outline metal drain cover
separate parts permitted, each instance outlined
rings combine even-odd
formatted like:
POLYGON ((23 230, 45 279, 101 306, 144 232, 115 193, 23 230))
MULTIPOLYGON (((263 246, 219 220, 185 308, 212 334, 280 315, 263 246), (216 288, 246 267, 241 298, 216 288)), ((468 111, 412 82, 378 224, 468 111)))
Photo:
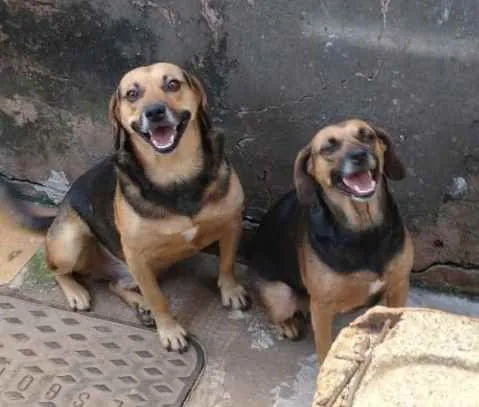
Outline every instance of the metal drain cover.
POLYGON ((182 355, 167 352, 160 344, 156 332, 57 309, 7 296, 0 295, 0 407, 142 407, 181 406, 198 377, 204 363, 204 355, 199 345, 193 341, 189 351, 182 355))

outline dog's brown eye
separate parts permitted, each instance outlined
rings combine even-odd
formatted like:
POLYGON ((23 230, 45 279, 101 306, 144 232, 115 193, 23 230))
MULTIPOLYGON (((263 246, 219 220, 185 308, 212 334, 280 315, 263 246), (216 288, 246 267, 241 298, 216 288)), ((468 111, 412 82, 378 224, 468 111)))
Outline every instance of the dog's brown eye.
POLYGON ((174 92, 178 91, 180 89, 181 85, 181 84, 178 80, 174 79, 170 80, 166 85, 167 91, 174 92))
POLYGON ((375 139, 375 134, 366 130, 366 129, 361 128, 359 131, 359 136, 358 138, 361 142, 366 143, 372 143, 375 139))
POLYGON ((130 102, 134 102, 138 99, 139 95, 139 93, 138 89, 131 89, 126 92, 126 97, 130 102))
POLYGON ((368 143, 372 143, 375 139, 375 135, 373 133, 369 133, 364 136, 364 141, 368 143))
POLYGON ((333 138, 329 138, 325 144, 320 148, 319 153, 323 155, 330 155, 332 154, 340 148, 340 143, 337 139, 333 138))

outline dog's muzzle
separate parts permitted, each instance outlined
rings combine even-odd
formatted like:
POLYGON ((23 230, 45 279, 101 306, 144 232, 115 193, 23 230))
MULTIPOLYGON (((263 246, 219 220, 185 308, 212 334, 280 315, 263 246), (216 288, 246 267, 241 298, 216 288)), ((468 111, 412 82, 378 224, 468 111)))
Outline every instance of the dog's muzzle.
POLYGON ((374 155, 367 149, 357 149, 349 152, 344 158, 339 170, 335 175, 335 184, 341 191, 351 196, 360 200, 371 198, 375 194, 378 178, 378 162, 374 155))
POLYGON ((133 129, 139 133, 160 153, 168 153, 174 150, 178 144, 191 116, 190 112, 186 111, 178 113, 174 111, 165 103, 159 103, 145 107, 141 115, 140 119, 132 124, 133 129))

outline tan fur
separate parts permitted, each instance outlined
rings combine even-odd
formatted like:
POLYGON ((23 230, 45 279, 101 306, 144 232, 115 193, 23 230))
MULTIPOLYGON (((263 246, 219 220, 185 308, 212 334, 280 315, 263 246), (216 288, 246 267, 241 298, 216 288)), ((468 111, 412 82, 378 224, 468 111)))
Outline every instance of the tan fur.
MULTIPOLYGON (((363 271, 344 275, 336 272, 320 261, 309 245, 305 243, 300 249, 300 261, 303 280, 310 294, 310 308, 317 352, 323 362, 332 343, 332 324, 337 314, 344 313, 362 306, 367 302, 371 295, 370 288, 372 283, 378 280, 377 274, 363 271)), ((387 265, 386 270, 381 279, 385 286, 384 304, 391 307, 401 307, 406 305, 409 286, 409 275, 413 261, 413 248, 411 239, 406 230, 406 240, 403 250, 387 265)))
MULTIPOLYGON (((242 186, 236 173, 232 169, 226 194, 216 194, 220 182, 215 180, 205 193, 203 209, 192 217, 179 215, 164 208, 156 208, 161 215, 157 218, 144 218, 131 207, 117 185, 114 201, 115 222, 120 235, 124 258, 130 272, 143 295, 124 287, 116 280, 109 287, 127 303, 141 312, 143 317, 153 319, 156 324, 161 342, 165 347, 181 351, 186 348, 187 339, 186 332, 171 315, 166 297, 162 293, 157 278, 159 273, 178 261, 195 254, 215 241, 219 241, 220 253, 220 271, 218 280, 223 304, 235 308, 244 308, 247 301, 246 291, 237 283, 234 273, 234 267, 239 239, 241 234, 244 197, 242 186)), ((116 131, 121 125, 130 135, 134 154, 150 182, 158 187, 190 179, 202 169, 203 164, 199 114, 206 106, 206 95, 199 81, 192 76, 188 76, 191 86, 185 82, 185 73, 178 67, 172 64, 161 63, 135 69, 125 75, 110 102, 110 118, 116 131), (132 122, 138 119, 145 106, 164 101, 173 109, 191 111, 191 119, 176 150, 168 154, 159 154, 133 129, 132 122), (136 101, 132 103, 119 95, 136 84, 140 84, 145 93, 136 101), (165 92, 161 86, 165 78, 181 81, 181 89, 176 92, 165 92)), ((98 244, 86 223, 70 208, 64 207, 47 234, 48 260, 72 308, 84 310, 90 307, 90 299, 86 290, 70 276, 73 271, 95 271, 91 268, 93 262, 108 264, 107 256, 104 249, 98 244)), ((227 176, 224 164, 219 168, 219 177, 227 176)), ((142 200, 138 189, 136 197, 142 200)))
POLYGON ((118 92, 124 92, 139 83, 145 88, 145 92, 139 100, 134 103, 130 103, 119 100, 118 93, 115 93, 110 104, 110 118, 117 121, 133 136, 132 141, 135 155, 139 160, 148 178, 156 185, 166 185, 172 182, 187 179, 199 172, 202 167, 202 162, 200 153, 201 143, 199 135, 199 126, 197 114, 202 105, 206 104, 206 97, 203 89, 196 80, 195 93, 183 82, 179 92, 165 92, 161 86, 165 77, 169 79, 176 79, 184 82, 182 69, 175 65, 163 63, 143 67, 139 67, 125 74, 118 87, 118 92), (144 107, 159 101, 166 101, 171 108, 190 110, 192 118, 181 142, 181 147, 167 155, 160 155, 153 150, 146 141, 133 130, 132 123, 138 120, 143 111, 144 107), (167 171, 161 171, 167 167, 167 171))
MULTIPOLYGON (((355 230, 360 230, 381 222, 382 218, 378 208, 381 197, 378 193, 375 199, 362 203, 355 202, 334 187, 331 178, 331 171, 336 168, 341 158, 349 151, 361 145, 361 140, 357 139, 358 126, 368 130, 373 134, 377 133, 368 123, 354 119, 321 129, 314 137, 310 144, 299 154, 296 163, 295 183, 299 191, 304 190, 304 183, 311 183, 313 179, 320 185, 332 206, 333 212, 335 207, 341 209, 337 216, 344 224, 355 230), (342 145, 340 149, 327 157, 321 156, 319 152, 324 143, 331 138, 341 141, 342 145), (306 165, 307 171, 311 177, 306 180, 298 167, 303 166, 303 160, 307 160, 306 165)), ((384 138, 375 136, 370 143, 372 152, 379 158, 379 167, 382 174, 384 167, 384 155, 386 148, 384 138)), ((312 196, 312 191, 308 190, 305 194, 312 196)), ((312 185, 306 188, 311 189, 312 185)))
MULTIPOLYGON (((299 201, 307 205, 311 203, 315 182, 320 185, 336 219, 353 230, 359 231, 381 223, 383 215, 380 210, 381 189, 378 187, 375 197, 365 202, 354 201, 336 189, 331 180, 331 172, 338 166, 340 161, 348 151, 357 147, 363 141, 358 139, 358 129, 363 128, 373 136, 369 142, 373 153, 379 158, 379 167, 380 175, 384 172, 394 180, 402 177, 403 166, 395 154, 388 136, 383 130, 379 130, 360 120, 349 120, 338 124, 326 127, 318 132, 309 145, 299 152, 295 164, 295 183, 299 201), (333 137, 342 141, 342 148, 329 156, 320 155, 319 151, 326 141, 333 137)), ((352 273, 338 273, 320 260, 310 245, 307 237, 303 235, 298 247, 299 266, 303 282, 310 295, 310 308, 317 352, 322 362, 331 346, 333 320, 337 314, 347 312, 366 304, 371 296, 381 289, 384 291, 384 302, 390 307, 400 307, 406 304, 409 285, 409 276, 413 261, 413 244, 407 229, 403 250, 389 262, 382 276, 366 270, 352 273)), ((280 330, 289 337, 298 330, 292 318, 296 308, 296 299, 285 292, 284 287, 274 287, 274 283, 266 283, 261 290, 262 296, 271 317, 279 326, 280 330)))

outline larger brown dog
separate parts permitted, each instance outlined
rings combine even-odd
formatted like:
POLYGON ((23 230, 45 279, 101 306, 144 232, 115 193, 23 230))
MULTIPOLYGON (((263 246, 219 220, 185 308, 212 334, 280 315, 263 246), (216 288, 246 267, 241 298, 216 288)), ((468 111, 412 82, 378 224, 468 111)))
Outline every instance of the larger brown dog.
POLYGON ((299 336, 298 312, 298 293, 308 293, 318 355, 324 360, 332 342, 332 323, 336 314, 349 311, 382 300, 389 306, 399 307, 405 305, 409 286, 409 276, 413 260, 413 247, 411 239, 403 224, 394 200, 388 190, 386 178, 397 180, 404 178, 404 169, 395 152, 392 143, 385 132, 359 120, 350 120, 322 129, 297 156, 294 173, 296 189, 281 199, 265 217, 253 242, 252 266, 260 277, 260 293, 273 321, 278 324, 284 335, 293 339, 299 336))
MULTIPOLYGON (((74 182, 47 234, 46 245, 48 262, 71 307, 78 310, 87 310, 90 306, 90 295, 72 276, 72 272, 97 271, 101 265, 107 266, 112 280, 111 289, 137 310, 144 323, 156 324, 162 344, 169 349, 184 351, 187 347, 187 334, 170 313, 167 301, 160 289, 157 279, 158 272, 218 241, 220 252, 220 272, 218 282, 223 304, 229 307, 245 309, 248 305, 248 298, 242 286, 237 283, 234 274, 235 259, 241 231, 244 194, 238 177, 223 155, 223 141, 221 136, 213 132, 206 110, 206 95, 198 80, 175 65, 163 63, 133 69, 123 77, 110 103, 110 116, 114 127, 116 140, 116 153, 97 165, 74 182), (143 296, 134 290, 138 286, 143 296)), ((42 227, 45 223, 30 221, 30 225, 42 227)))

